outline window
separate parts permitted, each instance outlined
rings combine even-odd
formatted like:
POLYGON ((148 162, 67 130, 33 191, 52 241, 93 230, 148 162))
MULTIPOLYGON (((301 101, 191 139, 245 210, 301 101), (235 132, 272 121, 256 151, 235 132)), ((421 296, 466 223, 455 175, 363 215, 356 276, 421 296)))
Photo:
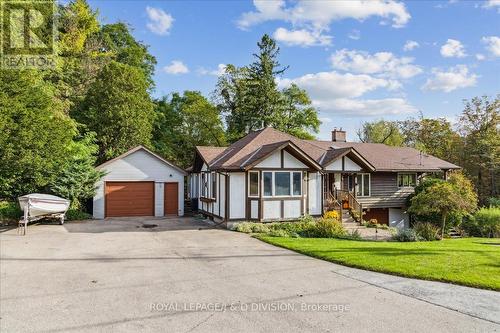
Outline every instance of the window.
POLYGON ((249 172, 249 196, 252 197, 259 196, 259 172, 249 172))
POLYGON ((370 174, 358 174, 357 177, 357 196, 363 197, 366 196, 370 196, 371 189, 370 188, 371 184, 370 179, 370 174))
POLYGON ((272 180, 273 176, 272 172, 263 172, 263 186, 264 196, 271 196, 273 195, 272 188, 272 180))
POLYGON ((398 186, 401 187, 415 187, 416 185, 416 174, 412 173, 402 173, 398 174, 398 186))
POLYGON ((301 190, 302 186, 301 177, 301 172, 293 172, 293 195, 296 196, 294 195, 300 196, 302 192, 301 190))
POLYGON ((208 197, 208 176, 206 173, 202 173, 201 176, 201 182, 202 192, 201 190, 202 197, 208 197))
POLYGON ((302 172, 278 171, 274 172, 263 172, 263 195, 268 197, 273 196, 302 196, 302 172))
POLYGON ((288 172, 276 172, 275 175, 275 182, 274 180, 275 188, 275 195, 278 196, 290 196, 291 191, 290 186, 290 173, 288 172))
POLYGON ((211 173, 212 181, 212 187, 211 191, 212 197, 213 198, 215 199, 217 196, 217 180, 216 173, 211 173))

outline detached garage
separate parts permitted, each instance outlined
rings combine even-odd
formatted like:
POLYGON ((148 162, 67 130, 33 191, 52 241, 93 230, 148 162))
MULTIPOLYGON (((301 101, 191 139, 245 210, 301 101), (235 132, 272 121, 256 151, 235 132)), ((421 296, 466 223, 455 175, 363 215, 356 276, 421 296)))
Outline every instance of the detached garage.
POLYGON ((139 146, 97 167, 107 173, 98 183, 96 194, 93 200, 93 217, 98 218, 135 216, 182 216, 184 212, 184 179, 186 172, 178 167, 142 146, 139 146))

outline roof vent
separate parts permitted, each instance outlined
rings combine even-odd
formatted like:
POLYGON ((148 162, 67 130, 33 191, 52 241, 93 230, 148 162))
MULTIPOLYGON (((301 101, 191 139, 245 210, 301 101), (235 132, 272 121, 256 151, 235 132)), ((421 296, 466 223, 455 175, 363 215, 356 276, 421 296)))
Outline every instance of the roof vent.
POLYGON ((346 131, 342 130, 342 128, 339 129, 335 128, 334 129, 332 132, 332 141, 335 142, 346 142, 346 131))

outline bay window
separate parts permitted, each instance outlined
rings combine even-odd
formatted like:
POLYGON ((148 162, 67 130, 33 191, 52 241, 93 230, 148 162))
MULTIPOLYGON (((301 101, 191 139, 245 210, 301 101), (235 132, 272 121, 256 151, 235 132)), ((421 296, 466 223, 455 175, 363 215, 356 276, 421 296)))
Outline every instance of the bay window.
POLYGON ((263 175, 263 196, 267 197, 276 196, 302 196, 302 172, 286 171, 277 171, 273 172, 269 171, 266 171, 262 173, 263 175))

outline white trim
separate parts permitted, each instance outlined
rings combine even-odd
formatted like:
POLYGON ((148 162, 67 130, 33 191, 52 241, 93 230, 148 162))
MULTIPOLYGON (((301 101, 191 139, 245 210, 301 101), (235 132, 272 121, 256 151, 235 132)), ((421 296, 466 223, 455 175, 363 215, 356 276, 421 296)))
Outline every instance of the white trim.
POLYGON ((361 176, 361 184, 362 186, 360 188, 360 184, 357 183, 357 179, 356 180, 356 196, 359 197, 371 197, 371 174, 369 173, 357 173, 356 177, 357 178, 357 176, 361 176), (368 195, 365 195, 363 194, 364 190, 364 177, 367 176, 368 176, 368 182, 369 188, 368 195), (358 195, 358 186, 360 189, 359 193, 362 193, 358 195))

